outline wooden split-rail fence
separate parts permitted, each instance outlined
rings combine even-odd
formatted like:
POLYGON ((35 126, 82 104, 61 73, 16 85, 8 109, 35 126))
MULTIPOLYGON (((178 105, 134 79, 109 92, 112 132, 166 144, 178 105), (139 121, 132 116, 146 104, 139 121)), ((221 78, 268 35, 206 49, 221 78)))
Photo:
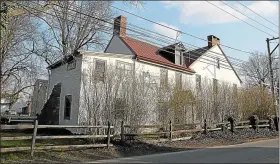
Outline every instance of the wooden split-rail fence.
POLYGON ((38 120, 35 120, 34 125, 23 124, 13 125, 1 125, 1 130, 16 130, 29 129, 33 129, 33 135, 31 136, 27 136, 5 137, 1 137, 1 141, 6 141, 23 140, 27 140, 31 139, 32 141, 30 147, 16 147, 2 148, 1 146, 1 153, 5 152, 9 152, 22 151, 31 150, 31 156, 33 156, 35 150, 39 150, 60 149, 81 148, 106 147, 108 148, 113 145, 109 142, 113 136, 111 133, 111 129, 115 128, 114 127, 113 125, 112 127, 108 121, 108 125, 104 126, 91 126, 69 125, 38 125, 38 120), (47 136, 38 136, 37 133, 37 129, 42 129, 44 128, 70 128, 81 129, 85 128, 98 129, 107 129, 107 134, 105 135, 69 135, 47 136), (94 139, 101 138, 105 138, 107 143, 105 144, 96 144, 76 145, 70 145, 48 146, 36 146, 36 139, 42 139, 40 140, 49 139, 81 139, 84 138, 96 138, 94 139))
MULTIPOLYGON (((135 139, 133 138, 138 137, 147 138, 145 137, 158 138, 167 137, 167 139, 161 139, 163 142, 163 140, 167 140, 171 141, 185 139, 192 138, 190 137, 176 138, 175 135, 185 134, 189 134, 199 132, 208 133, 206 132, 217 131, 222 131, 228 129, 226 130, 234 131, 234 129, 241 129, 252 128, 253 126, 254 125, 250 125, 250 121, 242 121, 236 122, 236 126, 229 126, 231 122, 224 122, 209 124, 208 124, 205 119, 204 123, 184 124, 174 124, 170 121, 168 125, 125 125, 123 120, 121 126, 121 131, 120 135, 121 141, 124 141, 128 139, 135 139), (156 132, 145 132, 137 131, 140 129, 162 129, 160 130, 156 130, 156 132), (134 133, 130 132, 129 131, 128 133, 129 129, 133 129, 134 133), (199 128, 194 128, 197 127, 199 128), (226 129, 223 128, 225 127, 226 129), (161 130, 164 129, 166 130, 161 130)), ((262 128, 272 128, 270 124, 269 125, 269 120, 260 120, 257 126, 255 127, 262 128)))

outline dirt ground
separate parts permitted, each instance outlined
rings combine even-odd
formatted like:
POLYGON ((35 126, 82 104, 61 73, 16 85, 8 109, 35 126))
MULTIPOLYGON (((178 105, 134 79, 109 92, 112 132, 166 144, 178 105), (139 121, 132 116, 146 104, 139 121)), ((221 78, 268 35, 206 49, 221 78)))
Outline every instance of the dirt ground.
POLYGON ((125 143, 121 143, 117 140, 118 141, 113 141, 114 146, 109 149, 105 148, 82 149, 68 150, 60 150, 40 151, 36 151, 33 160, 30 156, 30 152, 6 153, 1 153, 1 163, 57 163, 82 162, 98 160, 132 156, 145 155, 149 154, 170 152, 190 150, 201 148, 216 146, 236 144, 261 140, 266 139, 278 138, 278 132, 259 131, 258 133, 251 131, 242 131, 235 134, 227 134, 219 132, 213 132, 206 134, 199 134, 195 135, 192 139, 180 141, 152 142, 148 140, 142 140, 126 141, 125 143))

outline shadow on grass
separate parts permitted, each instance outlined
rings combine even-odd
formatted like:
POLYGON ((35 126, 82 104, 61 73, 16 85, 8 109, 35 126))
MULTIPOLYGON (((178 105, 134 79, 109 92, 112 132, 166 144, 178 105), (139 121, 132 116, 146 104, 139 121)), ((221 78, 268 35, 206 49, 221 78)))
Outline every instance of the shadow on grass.
POLYGON ((35 151, 34 158, 32 159, 29 151, 23 152, 6 153, 2 153, 1 159, 5 163, 18 162, 22 161, 23 162, 36 163, 40 162, 46 163, 50 163, 50 159, 53 162, 80 162, 100 160, 116 158, 151 154, 158 153, 175 152, 179 151, 190 150, 190 149, 173 148, 171 147, 159 146, 139 141, 134 141, 122 143, 118 141, 113 141, 114 146, 109 148, 110 149, 104 148, 98 148, 88 149, 84 148, 65 150, 57 150, 39 151, 35 151))
POLYGON ((137 140, 135 141, 127 141, 123 143, 118 140, 112 142, 116 147, 116 151, 120 153, 122 157, 131 156, 144 155, 157 153, 176 152, 180 151, 191 150, 196 149, 194 148, 177 148, 166 146, 154 144, 152 144, 137 140))

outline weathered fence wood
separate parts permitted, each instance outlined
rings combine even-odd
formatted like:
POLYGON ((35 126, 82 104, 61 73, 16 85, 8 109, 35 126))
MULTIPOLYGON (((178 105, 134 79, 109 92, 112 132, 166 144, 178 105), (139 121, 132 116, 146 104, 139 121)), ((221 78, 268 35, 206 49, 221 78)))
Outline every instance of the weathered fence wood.
MULTIPOLYGON (((93 148, 93 147, 97 148, 106 147, 108 146, 107 144, 90 144, 86 145, 70 145, 54 146, 44 146, 36 147, 36 150, 41 150, 56 149, 64 149, 79 148, 93 148)), ((109 146, 113 146, 112 144, 108 144, 110 145, 109 146)))
POLYGON ((204 134, 207 134, 207 123, 205 118, 204 123, 204 134))
POLYGON ((15 137, 1 137, 0 140, 2 141, 15 140, 25 140, 32 139, 32 136, 19 136, 15 137))
POLYGON ((206 130, 208 131, 215 131, 222 130, 222 128, 213 128, 211 129, 206 130))
POLYGON ((124 133, 124 121, 122 121, 121 124, 121 135, 120 133, 121 137, 121 142, 124 142, 125 138, 124 133))
MULTIPOLYGON (((105 144, 90 144, 86 145, 70 145, 54 146, 45 146, 35 147, 35 150, 42 150, 59 149, 63 149, 80 148, 97 148, 106 147, 109 145, 105 144)), ((14 147, 10 148, 2 148, 0 149, 1 153, 8 152, 13 152, 22 151, 31 150, 31 148, 29 147, 14 147)), ((109 146, 113 146, 111 143, 109 146)))
POLYGON ((32 138, 31 153, 31 157, 33 157, 35 145, 36 138, 37 132, 38 120, 35 120, 34 127, 34 129, 32 138))
POLYGON ((19 129, 34 129, 33 131, 33 135, 31 136, 26 136, 6 137, 1 137, 1 140, 21 140, 32 139, 32 143, 30 147, 18 147, 0 148, 1 152, 11 152, 22 151, 31 150, 31 156, 33 157, 35 149, 36 150, 57 149, 67 149, 71 148, 88 147, 108 147, 108 148, 113 145, 111 144, 110 143, 110 137, 112 137, 115 135, 111 135, 111 129, 115 127, 114 126, 110 126, 110 123, 108 123, 108 126, 89 126, 69 125, 38 125, 38 120, 34 120, 34 125, 1 125, 1 129, 12 129, 10 130, 19 129), (37 136, 37 129, 40 128, 98 128, 96 129, 103 128, 107 128, 108 133, 105 135, 83 135, 53 136, 37 136), (35 146, 36 142, 36 139, 59 139, 61 138, 65 139, 78 138, 107 138, 107 142, 106 144, 102 144, 82 145, 71 145, 51 146, 47 146, 37 147, 35 146))
POLYGON ((161 132, 147 133, 124 133, 124 136, 139 136, 154 135, 169 134, 170 134, 170 130, 169 132, 161 132))
POLYGON ((34 127, 34 125, 22 125, 18 124, 20 125, 1 125, 1 130, 6 130, 21 129, 33 129, 34 127))
POLYGON ((265 125, 258 125, 258 127, 269 127, 269 125, 267 124, 263 124, 265 125))
POLYGON ((163 126, 161 125, 124 125, 125 128, 160 128, 163 126))
POLYGON ((238 129, 247 128, 251 128, 253 126, 251 125, 246 125, 242 126, 237 126, 234 128, 238 129))
POLYGON ((170 119, 169 126, 169 140, 172 141, 172 129, 173 131, 172 121, 170 119))
POLYGON ((180 133, 186 133, 199 132, 203 131, 203 129, 191 129, 189 130, 180 130, 172 131, 173 134, 180 133))
MULTIPOLYGON (((87 126, 73 125, 38 125, 38 128, 108 128, 108 126, 87 126)), ((110 126, 110 128, 114 128, 114 126, 110 126)))
POLYGON ((213 126, 222 125, 229 124, 231 122, 219 122, 221 123, 216 123, 212 124, 213 126))
MULTIPOLYGON (((70 136, 37 136, 36 139, 68 139, 83 138, 106 138, 109 136, 107 135, 74 135, 70 136)), ((113 137, 113 135, 110 135, 110 137, 113 137)))
MULTIPOLYGON (((68 139, 85 138, 106 138, 109 136, 105 135, 72 135, 66 136, 67 135, 63 136, 36 136, 36 139, 68 139)), ((2 142, 3 141, 12 140, 25 140, 32 139, 32 136, 20 136, 16 137, 1 137, 2 142)), ((110 137, 113 137, 113 135, 110 135, 110 137)))
MULTIPOLYGON (((46 128, 108 128, 108 126, 87 126, 71 125, 38 125, 37 129, 46 128)), ((25 125, 19 124, 17 125, 1 125, 1 130, 5 130, 22 129, 32 129, 35 127, 32 125, 25 125)), ((110 128, 114 128, 114 126, 110 126, 110 128)))
POLYGON ((175 127, 178 128, 182 128, 190 126, 201 125, 201 123, 193 123, 189 124, 173 124, 174 129, 175 127))
POLYGON ((31 150, 31 147, 12 147, 8 148, 1 148, 0 151, 1 153, 12 152, 22 151, 31 150))

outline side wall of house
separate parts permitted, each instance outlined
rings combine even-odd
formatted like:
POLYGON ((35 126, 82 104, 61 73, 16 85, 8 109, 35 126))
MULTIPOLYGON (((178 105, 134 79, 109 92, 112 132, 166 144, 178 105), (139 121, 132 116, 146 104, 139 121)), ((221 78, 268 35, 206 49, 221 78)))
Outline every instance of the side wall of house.
MULTIPOLYGON (((97 86, 96 88, 89 86, 93 86, 90 83, 93 74, 92 73, 95 67, 95 63, 97 60, 106 62, 106 66, 107 71, 111 71, 115 69, 118 61, 128 63, 132 65, 132 71, 134 66, 136 74, 138 78, 143 72, 150 75, 153 83, 160 84, 160 77, 161 69, 167 70, 168 74, 168 80, 171 84, 175 84, 175 75, 177 71, 169 68, 151 64, 143 61, 139 61, 132 59, 132 56, 121 55, 124 57, 117 56, 117 54, 103 53, 92 53, 92 55, 88 54, 89 55, 83 54, 82 75, 81 79, 80 102, 80 115, 79 124, 86 120, 86 116, 88 111, 83 110, 88 108, 90 105, 94 105, 91 101, 89 105, 88 102, 93 100, 95 95, 90 95, 95 92, 94 89, 98 90, 98 89, 102 88, 97 86), (86 97, 90 98, 92 100, 88 100, 86 97)), ((144 124, 149 124, 156 123, 157 119, 157 115, 156 111, 157 107, 157 96, 151 92, 151 94, 147 93, 143 98, 147 99, 146 109, 148 109, 147 112, 148 117, 144 120, 142 120, 144 124)), ((189 89, 194 89, 195 81, 195 76, 189 75, 190 74, 180 72, 182 75, 182 84, 184 88, 189 89)), ((102 99, 102 95, 98 95, 98 98, 102 99)), ((104 120, 102 121, 100 120, 99 122, 104 122, 104 120)), ((101 110, 105 108, 101 107, 101 110)))
POLYGON ((82 62, 81 57, 77 57, 76 60, 76 65, 75 69, 67 70, 67 64, 62 65, 56 68, 51 70, 51 73, 48 94, 48 99, 52 91, 52 90, 56 84, 61 83, 61 88, 59 110, 59 124, 62 125, 70 125, 77 124, 78 122, 78 114, 79 108, 80 92, 81 70, 82 62), (70 116, 70 119, 64 119, 65 105, 65 96, 67 95, 71 95, 72 97, 70 116))
POLYGON ((115 37, 114 35, 107 47, 105 51, 105 53, 111 53, 120 54, 129 55, 133 55, 133 53, 118 36, 115 35, 115 37))
MULTIPOLYGON (((107 92, 102 90, 103 88, 104 90, 102 83, 100 82, 95 85, 91 82, 94 80, 94 75, 95 65, 96 61, 104 61, 106 65, 105 71, 109 71, 115 74, 114 70, 116 69, 116 62, 119 61, 127 63, 133 64, 132 56, 126 55, 122 55, 122 57, 115 58, 115 57, 111 56, 116 54, 104 53, 87 53, 89 54, 84 53, 82 60, 81 75, 80 83, 81 85, 80 96, 79 111, 78 120, 79 124, 86 124, 88 120, 87 121, 87 116, 91 111, 97 112, 96 115, 99 115, 103 112, 100 110, 93 111, 96 110, 94 108, 104 109, 105 108, 105 104, 100 104, 99 108, 94 105, 96 105, 94 101, 103 101, 104 99, 104 95, 96 95, 96 93, 102 93, 107 92)), ((109 120, 104 120, 104 118, 99 117, 97 123, 107 122, 109 120)))
POLYGON ((236 84, 240 88, 241 84, 238 78, 234 72, 230 65, 227 61, 225 56, 221 54, 223 53, 222 52, 218 46, 214 46, 190 66, 193 70, 195 70, 198 74, 211 80, 211 79, 216 78, 220 83, 221 81, 226 82, 233 84, 236 84), (218 59, 220 64, 219 69, 218 66, 218 59))

